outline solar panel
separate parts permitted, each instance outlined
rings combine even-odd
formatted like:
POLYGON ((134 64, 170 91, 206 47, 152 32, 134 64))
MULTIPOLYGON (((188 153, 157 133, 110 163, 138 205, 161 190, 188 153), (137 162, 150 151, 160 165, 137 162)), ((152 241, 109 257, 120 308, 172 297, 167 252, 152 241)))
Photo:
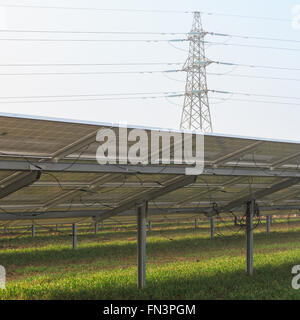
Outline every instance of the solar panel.
MULTIPOLYGON (((208 134, 204 136, 204 157, 205 165, 204 172, 196 177, 195 181, 184 184, 184 176, 186 165, 164 164, 134 165, 129 164, 115 165, 99 165, 95 157, 99 144, 96 140, 96 135, 99 129, 110 129, 118 134, 118 125, 77 121, 39 118, 2 114, 0 118, 0 192, 15 184, 22 173, 40 170, 42 174, 38 180, 25 186, 20 185, 15 191, 0 199, 0 223, 28 223, 28 219, 35 220, 44 219, 44 222, 69 221, 93 221, 126 204, 124 212, 117 212, 116 216, 123 221, 132 215, 132 208, 126 207, 131 198, 133 208, 139 196, 155 195, 155 198, 149 200, 149 215, 158 218, 171 215, 192 216, 203 214, 227 214, 231 212, 244 215, 245 200, 257 197, 257 203, 261 208, 261 213, 277 212, 277 214, 300 209, 300 172, 298 168, 300 163, 300 142, 278 141, 262 139, 208 134), (180 187, 167 192, 174 181, 178 181, 180 187)), ((149 134, 159 129, 145 128, 149 134)))

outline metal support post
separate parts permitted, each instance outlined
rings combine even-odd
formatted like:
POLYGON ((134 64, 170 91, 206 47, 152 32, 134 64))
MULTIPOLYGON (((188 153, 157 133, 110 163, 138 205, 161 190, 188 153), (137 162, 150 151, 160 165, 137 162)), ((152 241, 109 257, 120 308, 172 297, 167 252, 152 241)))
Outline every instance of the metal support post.
POLYGON ((194 221, 195 229, 199 228, 198 227, 198 220, 196 217, 194 221))
POLYGON ((149 221, 148 224, 148 230, 151 231, 152 231, 152 221, 149 221))
POLYGON ((98 223, 96 222, 94 226, 94 231, 96 235, 98 232, 98 223))
POLYGON ((211 235, 211 239, 214 239, 215 235, 215 231, 214 218, 210 218, 210 227, 211 235))
POLYGON ((246 269, 248 274, 251 275, 253 274, 253 218, 255 210, 255 200, 251 200, 251 201, 247 203, 246 216, 246 242, 247 246, 246 257, 246 269))
POLYGON ((36 230, 35 229, 35 225, 32 225, 32 229, 31 227, 32 231, 32 238, 36 237, 35 236, 36 231, 35 233, 36 230))
POLYGON ((72 226, 72 230, 73 242, 73 249, 77 249, 77 225, 75 222, 72 226))
POLYGON ((146 219, 148 207, 146 200, 143 204, 137 207, 137 229, 138 227, 137 236, 137 251, 138 283, 138 287, 139 289, 143 289, 145 287, 146 283, 146 219))
POLYGON ((266 219, 266 232, 269 233, 270 233, 271 218, 271 216, 267 216, 266 219))

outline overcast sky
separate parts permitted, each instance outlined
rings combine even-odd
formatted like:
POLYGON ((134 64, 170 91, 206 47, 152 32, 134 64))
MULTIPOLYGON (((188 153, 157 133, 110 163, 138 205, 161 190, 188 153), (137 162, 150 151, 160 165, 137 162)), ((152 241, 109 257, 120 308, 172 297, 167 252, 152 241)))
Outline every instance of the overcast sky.
MULTIPOLYGON (((14 97, 35 96, 137 93, 183 91, 185 84, 185 73, 166 75, 160 73, 150 74, 123 74, 12 76, 7 73, 51 72, 142 71, 148 71, 176 69, 180 66, 96 66, 58 67, 9 67, 5 64, 66 63, 135 63, 178 62, 183 64, 188 54, 188 43, 176 43, 176 48, 167 42, 150 43, 138 42, 85 42, 1 41, 0 59, 0 97, 14 97)), ((251 36, 277 38, 294 40, 299 42, 289 42, 217 37, 207 36, 206 40, 239 44, 290 48, 299 50, 277 50, 273 49, 212 45, 207 48, 207 57, 212 60, 256 65, 296 68, 300 69, 300 30, 292 27, 292 8, 300 4, 300 0, 273 1, 269 0, 211 0, 207 1, 191 0, 137 0, 101 1, 84 0, 18 1, 12 0, 6 1, 0 0, 0 4, 10 4, 76 7, 85 7, 121 9, 198 11, 249 16, 277 17, 284 20, 268 20, 203 14, 203 28, 208 31, 251 36)), ((210 100, 214 132, 220 133, 282 139, 300 140, 300 99, 299 81, 278 80, 237 77, 230 75, 240 75, 264 77, 300 79, 300 71, 246 68, 212 65, 207 68, 208 73, 227 73, 222 76, 208 75, 208 89, 267 95, 294 97, 299 99, 217 95, 213 97, 273 101, 280 104, 261 103, 230 100, 226 101, 210 100)), ((176 13, 158 13, 126 12, 91 10, 71 10, 20 8, 0 8, 0 29, 37 30, 53 30, 159 32, 189 32, 192 22, 192 14, 176 13)), ((162 98, 150 100, 114 100, 67 102, 27 103, 0 103, 0 111, 5 112, 106 122, 125 122, 132 124, 176 129, 179 127, 183 98, 162 98)), ((183 35, 112 35, 20 33, 1 33, 0 38, 101 39, 181 39, 183 35)), ((2 102, 15 100, 0 99, 2 102)))

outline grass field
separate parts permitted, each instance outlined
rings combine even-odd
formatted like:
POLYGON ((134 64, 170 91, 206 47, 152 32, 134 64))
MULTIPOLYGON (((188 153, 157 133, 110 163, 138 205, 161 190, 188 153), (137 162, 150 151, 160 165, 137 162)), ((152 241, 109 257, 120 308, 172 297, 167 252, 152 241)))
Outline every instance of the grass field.
POLYGON ((91 230, 78 232, 78 250, 72 250, 71 228, 60 229, 62 233, 50 232, 46 229, 37 229, 37 236, 32 239, 29 233, 18 236, 17 232, 0 235, 0 264, 6 268, 7 274, 6 290, 0 290, 0 299, 300 299, 300 292, 291 288, 292 275, 291 270, 294 265, 300 264, 300 220, 287 222, 287 219, 277 219, 272 225, 270 234, 266 234, 264 223, 256 228, 254 234, 254 273, 252 278, 245 273, 245 236, 243 231, 238 232, 239 228, 233 226, 233 222, 216 222, 216 238, 211 241, 209 226, 206 222, 200 223, 196 231, 192 222, 153 224, 153 230, 147 233, 147 288, 139 292, 136 287, 136 227, 132 225, 116 228, 112 227, 101 230, 96 236, 91 230))

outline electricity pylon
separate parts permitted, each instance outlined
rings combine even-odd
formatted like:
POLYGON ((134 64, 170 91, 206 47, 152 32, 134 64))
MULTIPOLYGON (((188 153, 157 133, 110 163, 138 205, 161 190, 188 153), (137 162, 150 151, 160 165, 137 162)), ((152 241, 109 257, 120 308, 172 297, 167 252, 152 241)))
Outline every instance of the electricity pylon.
POLYGON ((204 38, 207 33, 202 28, 201 17, 200 12, 194 12, 194 15, 192 29, 189 35, 189 55, 182 70, 187 72, 185 92, 184 102, 181 120, 180 128, 183 129, 193 130, 205 132, 212 132, 212 126, 208 95, 206 75, 206 68, 210 63, 205 56, 205 51, 204 38))

